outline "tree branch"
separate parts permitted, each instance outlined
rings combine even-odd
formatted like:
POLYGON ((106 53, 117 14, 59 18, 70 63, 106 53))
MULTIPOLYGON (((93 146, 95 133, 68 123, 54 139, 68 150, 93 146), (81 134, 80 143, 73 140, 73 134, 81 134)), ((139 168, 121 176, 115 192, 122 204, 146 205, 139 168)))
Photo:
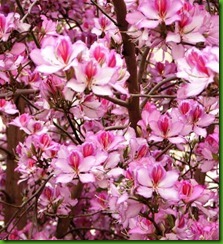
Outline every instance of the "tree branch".
MULTIPOLYGON (((167 83, 173 80, 177 79, 177 77, 175 76, 171 77, 170 77, 163 80, 157 84, 146 94, 151 95, 156 91, 156 90, 166 83, 167 83)), ((143 109, 148 99, 146 98, 146 99, 142 101, 144 102, 142 102, 140 107, 142 108, 140 109, 143 109)))
MULTIPOLYGON (((130 37, 127 33, 128 29, 128 23, 126 20, 127 9, 124 0, 113 0, 113 2, 117 19, 118 26, 122 37, 123 43, 123 53, 126 63, 128 72, 130 73, 130 76, 127 81, 129 93, 138 94, 140 93, 140 87, 138 83, 137 74, 137 65, 135 51, 135 45, 131 42, 131 38, 130 37)), ((137 97, 132 97, 129 99, 128 108, 130 126, 134 128, 135 130, 136 131, 138 121, 142 118, 141 117, 139 103, 139 98, 137 97)))
POLYGON ((112 97, 106 96, 97 96, 103 98, 114 103, 115 104, 119 105, 123 107, 127 107, 126 108, 128 107, 128 103, 120 99, 112 97))

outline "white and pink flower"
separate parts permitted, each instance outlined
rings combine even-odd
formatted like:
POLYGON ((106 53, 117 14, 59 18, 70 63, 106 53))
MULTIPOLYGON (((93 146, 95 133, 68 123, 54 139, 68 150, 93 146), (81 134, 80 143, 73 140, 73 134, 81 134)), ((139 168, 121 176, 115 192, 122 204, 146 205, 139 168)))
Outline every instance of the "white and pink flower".
POLYGON ((138 194, 146 198, 151 198, 153 194, 153 192, 160 195, 160 196, 166 200, 171 200, 175 201, 179 200, 179 196, 178 192, 175 188, 174 186, 177 181, 179 176, 177 172, 173 171, 166 171, 161 164, 154 164, 152 168, 142 168, 138 169, 136 174, 137 180, 139 184, 136 191, 137 193, 138 194))

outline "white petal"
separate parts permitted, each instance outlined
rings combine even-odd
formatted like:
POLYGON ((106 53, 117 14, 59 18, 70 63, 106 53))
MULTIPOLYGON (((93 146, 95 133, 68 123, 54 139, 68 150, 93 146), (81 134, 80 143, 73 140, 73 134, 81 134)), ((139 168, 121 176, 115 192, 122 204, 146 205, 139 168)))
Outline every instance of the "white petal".
POLYGON ((158 192, 162 198, 166 199, 167 200, 171 200, 175 201, 179 200, 179 195, 178 191, 173 188, 158 188, 158 192))
POLYGON ((142 186, 139 186, 137 189, 137 194, 138 194, 145 197, 146 198, 150 198, 152 196, 153 190, 154 189, 142 186))

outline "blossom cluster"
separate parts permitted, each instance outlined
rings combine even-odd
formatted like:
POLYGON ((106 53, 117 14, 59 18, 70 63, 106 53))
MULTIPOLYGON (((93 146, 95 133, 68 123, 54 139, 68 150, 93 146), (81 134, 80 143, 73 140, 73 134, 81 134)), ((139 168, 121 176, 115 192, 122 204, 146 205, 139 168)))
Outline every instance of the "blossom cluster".
POLYGON ((219 39, 219 7, 216 1, 203 1, 199 4, 192 0, 148 0, 92 1, 88 0, 56 1, 11 1, 0 6, 0 114, 2 123, 0 134, 0 239, 9 240, 210 240, 219 240, 219 39))

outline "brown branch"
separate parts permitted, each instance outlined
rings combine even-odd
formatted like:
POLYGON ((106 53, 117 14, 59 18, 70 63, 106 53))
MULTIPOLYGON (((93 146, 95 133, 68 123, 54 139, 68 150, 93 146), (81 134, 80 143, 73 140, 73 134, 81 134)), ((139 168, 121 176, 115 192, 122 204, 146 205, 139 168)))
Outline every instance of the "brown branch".
MULTIPOLYGON (((128 73, 129 71, 130 76, 127 81, 127 82, 129 93, 138 94, 140 93, 140 87, 138 83, 137 70, 136 54, 135 46, 132 42, 130 37, 127 33, 128 29, 128 23, 126 20, 126 16, 127 12, 126 5, 124 0, 113 0, 113 2, 117 19, 118 26, 122 37, 123 45, 123 54, 126 62, 128 73)), ((132 97, 129 99, 128 108, 130 126, 134 128, 136 132, 138 120, 139 121, 141 117, 139 103, 139 98, 137 97, 132 97)))
POLYGON ((121 126, 110 126, 103 128, 107 131, 112 130, 122 130, 128 128, 129 124, 121 126))
POLYGON ((0 94, 0 98, 6 98, 11 97, 17 95, 22 95, 35 94, 39 92, 39 90, 33 89, 18 89, 14 92, 10 91, 5 93, 0 94))
POLYGON ((155 98, 175 98, 178 96, 174 95, 156 95, 142 94, 129 94, 133 97, 140 97, 155 98))
POLYGON ((23 23, 27 17, 31 12, 31 11, 34 6, 39 0, 35 0, 29 7, 27 13, 25 14, 21 20, 23 23))
POLYGON ((138 84, 140 84, 142 80, 143 76, 145 70, 147 57, 150 51, 150 49, 151 48, 147 47, 142 55, 142 56, 139 68, 138 77, 138 84))
MULTIPOLYGON (((37 48, 41 48, 40 44, 36 37, 31 29, 30 28, 30 33, 33 39, 33 40, 35 43, 37 47, 37 48)), ((23 17, 26 15, 20 2, 20 0, 15 0, 17 5, 20 12, 23 17)), ((26 18, 25 21, 28 25, 29 24, 26 18)))
POLYGON ((128 103, 127 102, 117 98, 106 96, 97 96, 103 98, 114 103, 115 104, 119 105, 123 107, 127 107, 126 108, 128 107, 128 103))
MULTIPOLYGON (((175 80, 178 78, 175 76, 171 77, 170 77, 163 80, 154 86, 147 94, 149 95, 153 95, 156 90, 160 88, 160 87, 166 83, 167 83, 173 80, 175 80)), ((146 97, 141 104, 141 109, 143 109, 146 104, 146 103, 148 99, 146 97)))
POLYGON ((117 26, 118 25, 115 20, 114 20, 101 8, 102 7, 98 5, 95 1, 91 0, 91 3, 96 6, 98 10, 99 10, 112 22, 117 26))

